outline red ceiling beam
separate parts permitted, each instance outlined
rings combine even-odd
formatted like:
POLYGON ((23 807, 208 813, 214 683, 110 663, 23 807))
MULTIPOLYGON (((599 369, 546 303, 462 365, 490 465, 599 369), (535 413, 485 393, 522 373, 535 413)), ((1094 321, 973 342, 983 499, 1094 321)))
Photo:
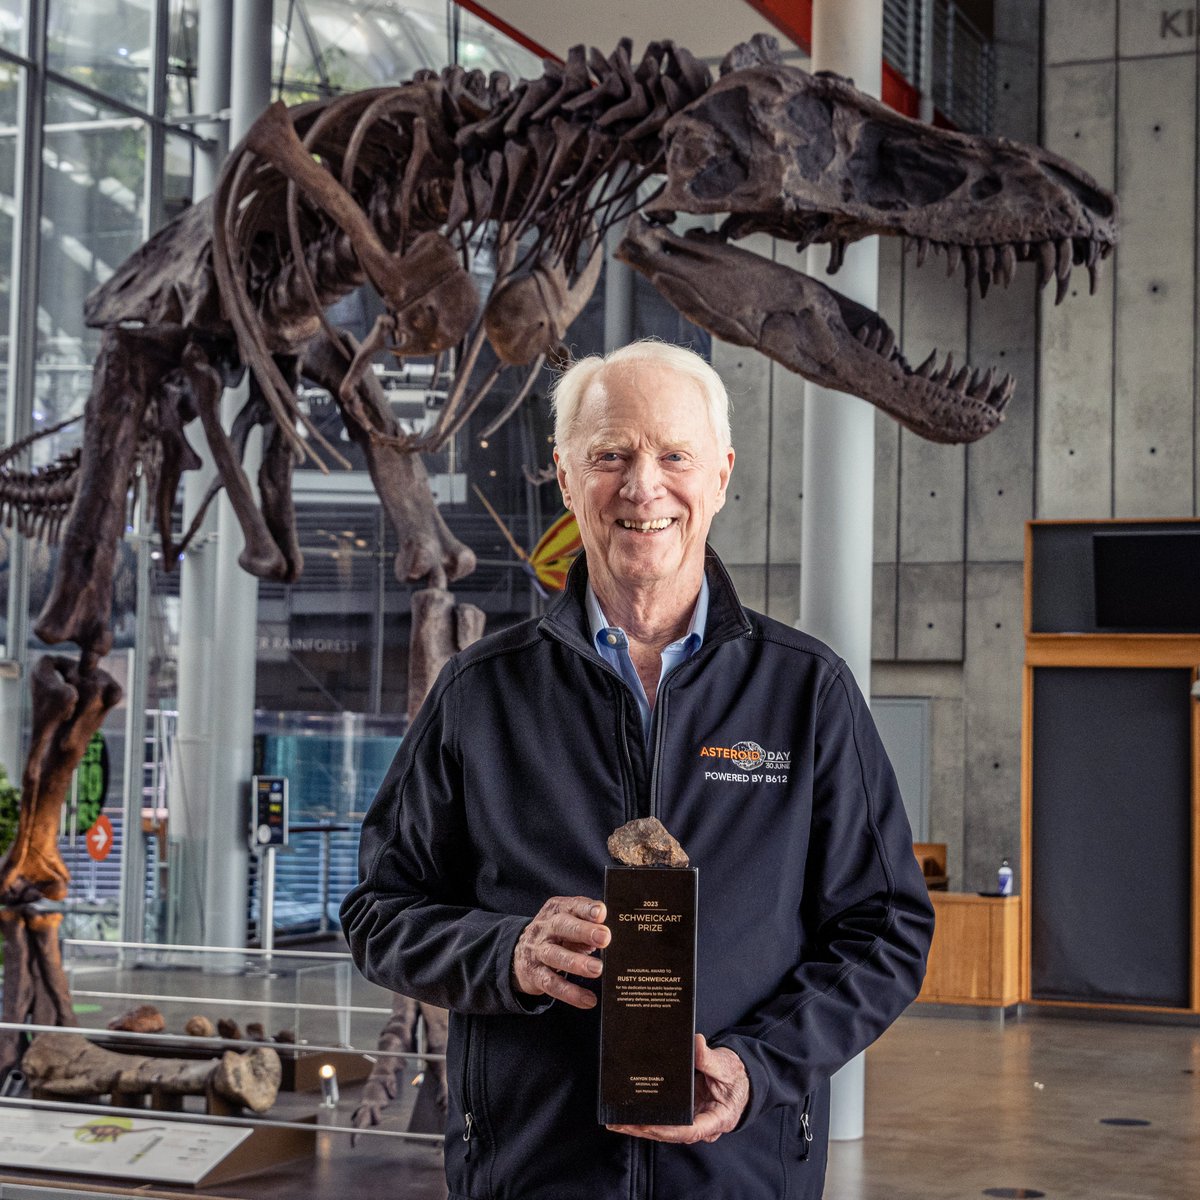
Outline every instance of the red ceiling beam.
POLYGON ((746 2, 787 37, 801 47, 806 54, 811 54, 812 22, 812 0, 746 0, 746 2))
MULTIPOLYGON (((802 48, 805 53, 811 54, 813 0, 744 0, 785 36, 802 48)), ((885 60, 882 65, 882 101, 897 111, 915 119, 919 113, 919 91, 885 60)), ((562 59, 496 15, 476 0, 455 0, 458 4, 538 56, 558 62, 562 59)), ((955 128, 938 113, 934 122, 949 128, 955 128)))
POLYGON ((456 0, 458 6, 470 12, 540 58, 562 63, 564 60, 474 0, 456 0))

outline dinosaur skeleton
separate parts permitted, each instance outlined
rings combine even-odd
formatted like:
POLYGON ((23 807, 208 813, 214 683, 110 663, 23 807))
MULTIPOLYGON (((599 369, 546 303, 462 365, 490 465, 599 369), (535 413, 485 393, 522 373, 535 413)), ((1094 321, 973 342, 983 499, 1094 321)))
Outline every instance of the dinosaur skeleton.
MULTIPOLYGON (((761 230, 804 246, 828 243, 835 271, 848 242, 876 233, 915 239, 918 262, 933 248, 981 289, 1010 282, 1018 260, 1029 260, 1064 293, 1073 264, 1095 271, 1116 240, 1116 200, 1070 163, 1041 149, 935 129, 896 115, 839 78, 782 65, 773 40, 760 37, 730 53, 717 80, 683 48, 654 42, 635 65, 626 40, 608 57, 578 47, 541 77, 512 86, 503 74, 420 71, 411 82, 288 109, 272 104, 226 161, 215 192, 160 230, 87 299, 86 320, 103 331, 79 454, 33 472, 17 470, 24 443, 0 455, 0 510, 20 531, 62 541, 53 588, 34 628, 46 643, 76 642, 80 659, 44 658, 34 672, 34 746, 24 773, 20 834, 0 868, 0 923, 6 938, 5 1018, 73 1020, 55 938, 59 918, 35 902, 64 896, 68 877, 54 844, 68 776, 119 690, 96 666, 109 647, 114 568, 136 474, 144 478, 170 570, 200 521, 175 540, 170 514, 183 472, 200 465, 184 429, 198 418, 223 486, 245 534, 240 564, 259 577, 293 581, 303 569, 290 492, 294 463, 345 464, 296 397, 302 375, 330 391, 400 539, 395 575, 437 590, 474 569, 474 555, 447 529, 433 502, 418 452, 437 448, 464 428, 505 368, 526 374, 489 432, 514 412, 544 363, 566 355, 562 342, 597 281, 606 230, 629 220, 620 253, 686 314, 721 338, 755 347, 808 378, 867 399, 916 432, 939 441, 970 442, 998 426, 1014 384, 931 359, 913 370, 880 317, 812 279, 739 249, 732 241, 761 230), (369 364, 378 351, 439 357, 454 350, 456 380, 434 426, 417 437, 400 429, 369 364), (368 282, 386 309, 361 345, 329 322, 328 306, 368 282), (240 461, 253 426, 264 428, 258 505, 240 461), (228 432, 219 421, 220 396, 249 371, 249 398, 228 432), (495 283, 482 305, 468 268, 483 243, 494 255, 495 283), (665 227, 675 213, 727 214, 718 229, 677 235, 665 227), (479 371, 486 342, 496 363, 479 371)), ((12 1036, 0 1038, 0 1065, 14 1057, 12 1036)))

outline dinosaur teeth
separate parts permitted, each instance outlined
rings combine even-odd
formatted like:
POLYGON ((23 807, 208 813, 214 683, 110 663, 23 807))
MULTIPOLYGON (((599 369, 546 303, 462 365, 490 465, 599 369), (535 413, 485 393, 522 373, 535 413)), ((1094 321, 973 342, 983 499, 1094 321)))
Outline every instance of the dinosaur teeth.
POLYGON ((933 376, 933 382, 943 386, 947 383, 953 372, 954 361, 952 352, 947 354, 945 362, 940 372, 933 376))
POLYGON ((937 353, 935 348, 929 355, 915 370, 913 373, 927 379, 931 378, 933 369, 936 363, 937 353))
POLYGON ((1064 238, 1057 243, 1056 274, 1059 280, 1069 277, 1072 265, 1073 251, 1071 238, 1064 238))
POLYGON ((1069 287, 1069 279, 1060 279, 1057 281, 1055 298, 1054 302, 1055 306, 1059 305, 1065 297, 1069 287))
POLYGON ((858 341, 865 346, 870 335, 869 327, 865 324, 856 331, 855 336, 858 341))
POLYGON ((989 367, 980 380, 978 371, 972 382, 972 386, 967 389, 967 394, 973 398, 982 399, 992 392, 995 380, 995 368, 989 367))
POLYGON ((1098 287, 1101 259, 1088 264, 1089 282, 1089 295, 1095 295, 1098 287))
POLYGON ((994 408, 999 411, 1003 411, 1011 399, 1016 387, 1016 381, 1014 375, 1006 374, 987 401, 994 408))
POLYGON ((1000 270, 999 279, 1004 287, 1008 287, 1014 278, 1017 262, 1017 254, 1013 246, 1006 244, 1001 249, 999 262, 1000 270))
POLYGON ((835 274, 843 265, 847 243, 845 239, 839 237, 834 239, 830 244, 830 256, 826 270, 828 274, 835 274))
POLYGON ((962 367, 952 380, 948 382, 948 387, 953 390, 962 392, 966 383, 972 372, 969 364, 962 367))
POLYGON ((979 270, 978 275, 978 283, 981 299, 985 299, 994 276, 995 262, 995 248, 990 245, 984 245, 978 251, 979 270))
POLYGON ((918 268, 924 264, 929 248, 929 240, 923 237, 919 237, 916 243, 916 264, 918 268))
POLYGON ((893 356, 895 347, 895 335, 891 329, 887 328, 884 333, 883 341, 879 349, 880 354, 889 359, 893 356))
POLYGON ((1064 239, 1059 242, 1057 264, 1057 278, 1056 293, 1054 302, 1056 306, 1062 302, 1069 288, 1071 269, 1071 248, 1069 239, 1064 239), (1065 257, 1064 254, 1064 246, 1066 250, 1065 257), (1064 257, 1066 262, 1064 269, 1064 257))
POLYGON ((1038 285, 1039 289, 1044 286, 1055 273, 1055 252, 1053 243, 1044 241, 1038 244, 1039 259, 1038 264, 1038 285))
POLYGON ((977 276, 979 263, 978 251, 972 246, 965 246, 963 252, 965 285, 969 291, 977 276))
POLYGON ((962 257, 962 248, 957 244, 952 243, 947 245, 947 278, 951 277, 956 273, 962 257))

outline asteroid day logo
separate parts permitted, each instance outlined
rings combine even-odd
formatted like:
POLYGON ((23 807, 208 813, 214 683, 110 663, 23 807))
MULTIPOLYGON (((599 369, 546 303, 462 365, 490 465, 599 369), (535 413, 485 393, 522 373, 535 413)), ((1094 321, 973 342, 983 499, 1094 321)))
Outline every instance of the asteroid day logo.
POLYGON ((736 743, 732 748, 732 758, 735 764, 746 772, 752 772, 758 770, 766 760, 766 755, 762 747, 753 741, 742 740, 736 743))

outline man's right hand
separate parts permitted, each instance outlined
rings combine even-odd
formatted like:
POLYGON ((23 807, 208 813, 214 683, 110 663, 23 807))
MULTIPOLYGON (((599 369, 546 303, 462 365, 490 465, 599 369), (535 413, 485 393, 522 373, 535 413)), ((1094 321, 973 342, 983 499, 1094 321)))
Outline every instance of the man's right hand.
POLYGON ((593 953, 609 943, 612 934, 604 924, 605 908, 601 902, 584 897, 556 897, 548 899, 518 939, 514 951, 512 972, 516 990, 527 995, 547 995, 581 1009, 593 1008, 598 1002, 594 993, 569 981, 567 977, 572 975, 595 979, 602 973, 602 963, 593 953))

